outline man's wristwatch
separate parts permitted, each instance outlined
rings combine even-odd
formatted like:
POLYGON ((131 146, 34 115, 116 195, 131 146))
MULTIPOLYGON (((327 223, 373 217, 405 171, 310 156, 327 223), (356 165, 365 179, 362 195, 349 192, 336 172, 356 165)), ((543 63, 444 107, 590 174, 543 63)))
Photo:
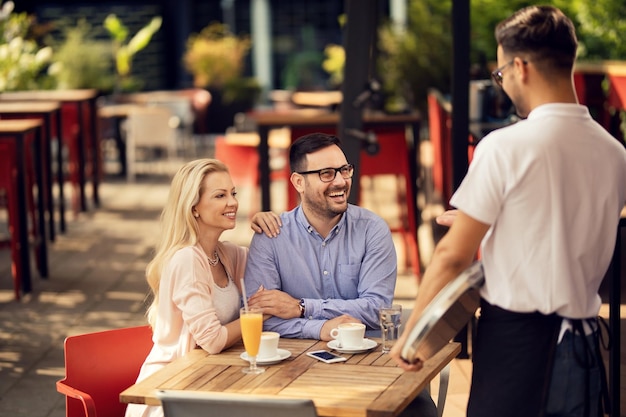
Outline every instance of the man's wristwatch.
POLYGON ((304 299, 301 298, 299 301, 300 317, 300 318, 304 318, 305 316, 305 308, 304 299))

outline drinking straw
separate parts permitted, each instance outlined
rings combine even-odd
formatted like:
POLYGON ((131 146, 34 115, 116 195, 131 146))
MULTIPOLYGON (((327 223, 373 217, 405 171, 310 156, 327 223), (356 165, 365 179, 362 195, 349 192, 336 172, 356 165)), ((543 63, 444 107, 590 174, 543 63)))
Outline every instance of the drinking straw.
POLYGON ((240 281, 241 285, 241 289, 243 294, 243 297, 244 307, 246 311, 248 310, 247 295, 245 288, 244 280, 242 277, 240 281))

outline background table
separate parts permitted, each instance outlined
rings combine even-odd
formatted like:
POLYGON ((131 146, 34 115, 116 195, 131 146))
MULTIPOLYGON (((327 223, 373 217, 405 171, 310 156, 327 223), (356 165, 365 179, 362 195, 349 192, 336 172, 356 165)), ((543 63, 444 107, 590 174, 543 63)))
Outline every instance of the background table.
POLYGON ((28 207, 26 193, 32 191, 26 182, 27 171, 29 164, 26 158, 29 153, 34 157, 30 164, 34 167, 38 192, 37 200, 38 222, 38 233, 37 244, 39 272, 44 279, 48 275, 47 250, 44 209, 42 196, 44 187, 43 180, 40 148, 41 144, 40 130, 42 125, 42 120, 25 120, 0 120, 0 141, 6 141, 14 144, 18 186, 17 195, 18 209, 22 214, 19 218, 17 234, 19 242, 19 264, 16 272, 20 279, 23 293, 29 293, 31 289, 30 248, 27 221, 28 207), (28 153, 26 147, 34 143, 34 149, 28 153))
POLYGON ((44 179, 46 183, 46 207, 49 216, 48 223, 49 239, 55 241, 55 233, 53 207, 54 208, 52 189, 53 185, 52 170, 53 160, 51 152, 51 143, 54 138, 56 141, 56 174, 58 186, 59 198, 59 204, 58 208, 60 232, 66 232, 65 209, 63 180, 63 142, 61 134, 61 106, 59 102, 50 101, 42 101, 40 102, 0 102, 0 119, 22 119, 27 118, 42 119, 45 126, 42 143, 44 162, 44 179))
POLYGON ((392 361, 388 355, 381 352, 380 344, 372 351, 360 354, 340 354, 348 358, 346 362, 325 364, 307 356, 306 351, 327 349, 326 342, 306 339, 288 339, 280 338, 279 348, 289 350, 292 357, 274 365, 265 365, 266 372, 259 375, 245 375, 241 370, 249 364, 239 357, 244 350, 241 343, 217 355, 210 355, 201 349, 197 349, 178 359, 144 380, 123 391, 120 395, 121 402, 160 405, 159 401, 155 394, 158 389, 170 389, 270 395, 281 397, 311 398, 314 402, 319 416, 397 416, 459 352, 461 346, 456 343, 449 344, 427 362, 419 372, 405 372, 392 361))
POLYGON ((97 117, 96 102, 99 92, 95 89, 74 89, 70 90, 37 90, 6 92, 0 94, 0 100, 5 101, 57 101, 67 106, 73 106, 78 114, 79 156, 78 179, 80 211, 87 211, 87 203, 85 194, 86 174, 86 152, 87 146, 91 152, 93 199, 95 205, 99 207, 99 184, 101 172, 101 153, 96 124, 97 117))

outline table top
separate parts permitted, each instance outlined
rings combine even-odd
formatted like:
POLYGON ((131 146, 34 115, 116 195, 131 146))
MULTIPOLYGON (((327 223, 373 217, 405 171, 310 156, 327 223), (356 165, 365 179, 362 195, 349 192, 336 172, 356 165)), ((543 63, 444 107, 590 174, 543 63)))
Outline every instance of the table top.
POLYGON ((4 92, 0 94, 0 100, 7 100, 11 101, 18 100, 43 100, 66 101, 70 102, 77 101, 82 101, 94 99, 98 96, 98 89, 71 89, 69 90, 28 90, 22 91, 4 92))
MULTIPOLYGON (((247 114, 258 126, 309 126, 338 125, 341 115, 337 112, 332 112, 325 110, 312 108, 310 109, 300 109, 280 111, 258 111, 247 114)), ((419 122, 421 119, 419 113, 397 114, 388 114, 377 112, 364 112, 363 117, 363 123, 368 124, 386 124, 409 123, 419 122)))
POLYGON ((57 101, 8 101, 4 102, 0 101, 0 113, 11 114, 31 113, 33 114, 54 112, 61 108, 61 104, 57 101))
POLYGON ((25 133, 33 129, 38 128, 42 126, 42 120, 38 119, 21 119, 17 120, 0 120, 0 134, 20 134, 25 133))
POLYGON ((134 103, 123 103, 119 104, 104 105, 98 108, 98 117, 103 118, 113 118, 118 117, 123 118, 128 117, 128 115, 138 108, 145 108, 145 105, 134 103))
POLYGON ((422 370, 418 372, 405 372, 386 354, 382 354, 380 344, 373 350, 365 353, 349 354, 342 353, 348 360, 344 362, 329 364, 320 362, 306 355, 307 351, 328 349, 326 342, 307 339, 288 339, 280 338, 279 347, 292 353, 290 357, 276 364, 264 366, 267 372, 257 375, 247 375, 242 373, 243 368, 250 365, 239 356, 245 350, 241 343, 217 355, 211 355, 198 348, 169 364, 159 371, 120 393, 120 402, 159 405, 156 390, 163 389, 241 393, 259 395, 270 395, 285 398, 311 398, 314 402, 319 416, 397 416, 460 351, 460 343, 451 343, 426 362, 422 370))

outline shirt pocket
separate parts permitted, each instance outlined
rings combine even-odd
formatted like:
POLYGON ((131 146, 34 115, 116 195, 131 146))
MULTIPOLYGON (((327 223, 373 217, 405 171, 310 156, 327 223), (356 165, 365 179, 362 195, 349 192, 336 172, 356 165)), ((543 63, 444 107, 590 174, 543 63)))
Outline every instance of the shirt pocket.
POLYGON ((339 264, 338 269, 339 276, 337 280, 337 284, 340 292, 341 299, 356 299, 358 296, 358 288, 361 264, 339 264))

